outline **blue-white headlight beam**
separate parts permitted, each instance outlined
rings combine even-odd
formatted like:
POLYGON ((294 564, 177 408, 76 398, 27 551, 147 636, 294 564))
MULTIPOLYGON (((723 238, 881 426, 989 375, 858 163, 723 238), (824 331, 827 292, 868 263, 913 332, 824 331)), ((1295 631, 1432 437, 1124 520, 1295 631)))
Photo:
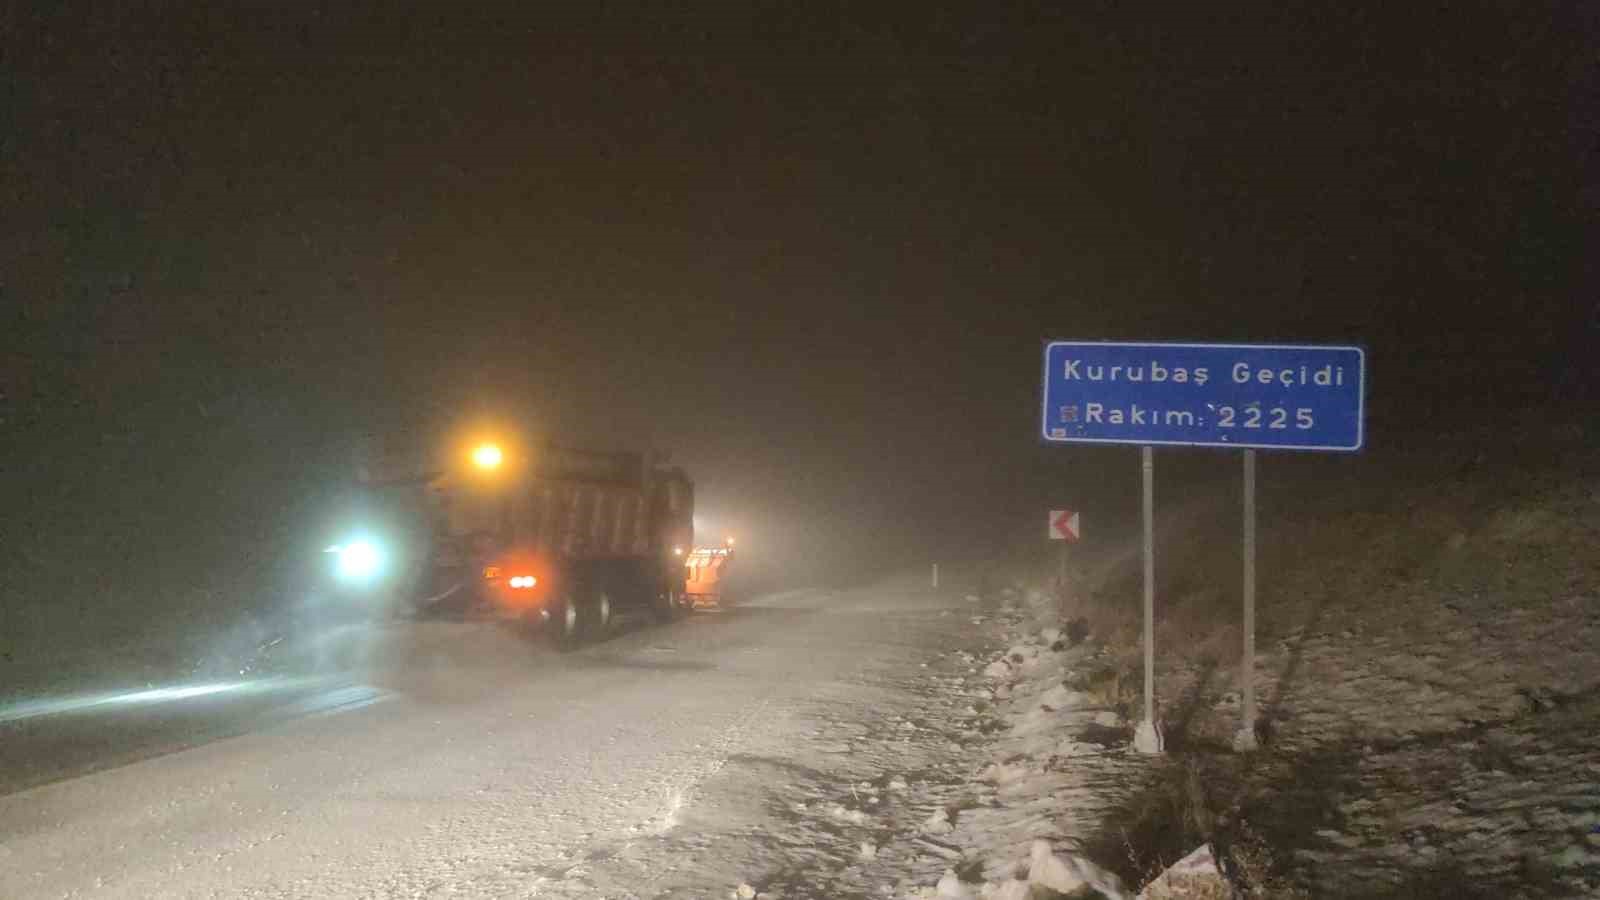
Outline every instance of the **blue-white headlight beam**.
POLYGON ((384 557, 380 548, 374 541, 360 539, 347 543, 329 547, 326 551, 337 555, 336 571, 340 578, 351 581, 365 581, 377 575, 383 569, 384 557))

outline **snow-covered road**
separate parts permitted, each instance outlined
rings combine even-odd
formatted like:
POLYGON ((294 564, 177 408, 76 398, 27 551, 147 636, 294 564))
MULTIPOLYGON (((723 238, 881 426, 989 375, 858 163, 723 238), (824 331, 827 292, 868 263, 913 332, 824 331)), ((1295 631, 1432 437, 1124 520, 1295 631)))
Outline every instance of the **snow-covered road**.
POLYGON ((948 733, 910 715, 917 704, 944 692, 924 685, 923 665, 981 641, 958 594, 935 595, 908 579, 849 592, 792 591, 662 627, 640 627, 564 656, 511 631, 487 624, 407 624, 373 635, 361 684, 309 689, 303 715, 269 717, 262 729, 0 798, 0 897, 292 897, 429 896, 591 897, 726 896, 741 884, 822 879, 851 862, 836 851, 847 827, 871 828, 863 791, 887 808, 891 779, 937 767, 939 754, 961 749, 948 733), (878 759, 883 790, 826 784, 815 761, 846 756, 862 766, 878 759), (794 812, 794 791, 825 792, 841 792, 818 822, 794 812), (360 690, 362 702, 318 704, 335 691, 360 690))

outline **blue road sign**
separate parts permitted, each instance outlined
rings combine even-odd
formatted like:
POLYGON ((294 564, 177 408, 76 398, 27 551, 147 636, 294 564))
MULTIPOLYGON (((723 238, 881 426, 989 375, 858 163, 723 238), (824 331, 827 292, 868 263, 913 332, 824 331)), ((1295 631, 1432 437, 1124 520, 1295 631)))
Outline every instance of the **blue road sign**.
POLYGON ((1047 442, 1202 446, 1330 451, 1359 451, 1363 442, 1364 353, 1359 347, 1226 344, 1133 343, 1057 341, 1045 345, 1042 434, 1047 442))

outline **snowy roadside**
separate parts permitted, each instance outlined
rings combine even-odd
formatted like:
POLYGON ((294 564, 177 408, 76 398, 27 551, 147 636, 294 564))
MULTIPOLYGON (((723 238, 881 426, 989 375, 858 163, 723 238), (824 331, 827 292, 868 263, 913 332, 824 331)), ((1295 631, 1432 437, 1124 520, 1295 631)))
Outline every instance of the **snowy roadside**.
POLYGON ((101 692, 146 689, 196 683, 329 673, 350 662, 362 635, 374 629, 370 625, 354 624, 314 627, 285 617, 274 623, 247 616, 230 625, 208 629, 196 627, 173 628, 160 635, 134 635, 89 646, 36 647, 0 662, 0 706, 101 692))
MULTIPOLYGON (((1239 721, 1237 600, 1228 595, 1237 560, 1207 523, 1226 517, 1227 501, 1196 495, 1158 544, 1158 583, 1169 589, 1158 603, 1156 693, 1167 753, 1130 769, 1100 810, 1102 825, 1080 848, 1132 882, 1202 846, 1213 848, 1237 895, 1256 897, 1600 897, 1600 616, 1600 461, 1584 444, 1546 468, 1469 458, 1436 475, 1437 461, 1414 473, 1399 467, 1378 479, 1352 467, 1344 484, 1284 479, 1316 500, 1274 511, 1257 639, 1258 753, 1236 753, 1232 745, 1239 721)), ((1109 674, 1104 691, 1133 701, 1138 692, 1137 552, 1126 543, 1083 548, 1071 613, 1088 615, 1109 647, 1078 665, 1109 674)))
POLYGON ((1162 779, 1129 806, 1128 818, 1159 805, 1161 791, 1186 782, 1195 785, 1180 809, 1191 821, 1168 823, 1190 842, 1208 839, 1257 896, 1457 897, 1462 896, 1576 897, 1600 894, 1600 641, 1600 492, 1569 468, 1558 478, 1536 471, 1445 486, 1427 483, 1401 489, 1376 514, 1364 500, 1358 516, 1287 521, 1302 545, 1335 545, 1341 533, 1367 536, 1344 554, 1309 555, 1275 579, 1256 664, 1262 751, 1241 756, 1228 748, 1240 716, 1236 661, 1204 639, 1166 643, 1168 664, 1157 672, 1171 759, 1162 779))
POLYGON ((99 643, 93 646, 35 650, 27 655, 16 654, 0 666, 0 704, 104 691, 150 688, 195 680, 237 677, 259 674, 275 650, 284 645, 285 635, 263 633, 256 639, 237 630, 220 637, 177 632, 159 638, 143 636, 99 643))
POLYGON ((1272 858, 1273 881, 1318 896, 1473 896, 1580 897, 1600 894, 1600 683, 1600 606, 1592 596, 1521 597, 1498 608, 1418 604, 1364 611, 1356 628, 1317 622, 1279 639, 1257 663, 1265 704, 1260 731, 1268 740, 1262 752, 1241 757, 1226 752, 1226 734, 1238 717, 1238 694, 1203 661, 1190 660, 1169 674, 1168 688, 1187 697, 1183 756, 1203 781, 1222 842, 1253 844, 1272 858))
POLYGON ((516 631, 495 619, 462 615, 456 618, 353 614, 342 610, 320 610, 305 603, 266 614, 243 613, 229 618, 196 619, 158 632, 135 633, 85 646, 65 639, 55 645, 42 644, 0 659, 0 710, 32 703, 64 701, 95 694, 306 677, 367 677, 393 653, 396 641, 405 641, 408 634, 435 631, 516 631))
POLYGON ((1081 893, 1149 897, 1600 897, 1600 625, 1600 497, 1592 452, 1550 468, 1489 469, 1464 476, 1365 485, 1276 520, 1275 566, 1258 638, 1259 752, 1239 753, 1238 630, 1212 546, 1194 540, 1217 515, 1202 499, 1171 521, 1166 544, 1188 585, 1158 614, 1156 699, 1167 752, 1155 758, 1128 753, 1139 688, 1137 633, 1128 615, 1128 546, 1106 546, 1080 556, 1070 616, 1087 613, 1098 633, 1077 644, 1088 622, 1065 623, 1037 591, 992 619, 990 637, 1005 654, 962 659, 992 679, 986 722, 981 774, 942 839, 961 849, 938 878, 924 876, 908 896, 1025 898, 1081 893))
POLYGON ((1003 589, 1001 610, 992 618, 1005 650, 984 656, 958 650, 956 660, 967 667, 966 692, 985 708, 977 730, 987 734, 965 805, 951 817, 944 808, 934 811, 921 827, 960 849, 938 879, 904 891, 906 897, 1000 900, 1058 897, 1156 898, 1225 896, 1225 886, 1206 846, 1198 849, 1168 872, 1154 873, 1151 885, 1128 884, 1112 871, 1100 840, 1108 819, 1147 781, 1156 761, 1133 750, 1133 725, 1123 717, 1118 689, 1104 682, 1106 649, 1091 639, 1084 621, 1062 621, 1055 600, 1042 592, 1003 589))
MULTIPOLYGON (((1103 819, 1145 782, 1153 762, 1131 750, 1132 729, 1092 680, 1103 653, 1078 627, 1062 627, 1053 598, 1008 587, 989 602, 970 595, 943 609, 896 613, 890 630, 897 638, 857 676, 814 694, 772 733, 787 735, 780 744, 747 746, 704 786, 680 826, 695 833, 685 856, 714 855, 730 884, 726 895, 737 900, 796 898, 1003 898, 1007 900, 1069 896, 1134 897, 1137 892, 1085 852, 1085 845, 1103 830, 1103 819)), ((1203 853, 1167 879, 1220 886, 1215 867, 1203 853)), ((585 881, 593 896, 636 896, 603 890, 630 880, 599 865, 586 867, 585 881)), ((683 864, 689 883, 707 878, 706 863, 683 864)), ((650 897, 699 897, 703 893, 669 888, 650 897)), ((1209 896, 1165 893, 1158 888, 1140 897, 1209 896)))

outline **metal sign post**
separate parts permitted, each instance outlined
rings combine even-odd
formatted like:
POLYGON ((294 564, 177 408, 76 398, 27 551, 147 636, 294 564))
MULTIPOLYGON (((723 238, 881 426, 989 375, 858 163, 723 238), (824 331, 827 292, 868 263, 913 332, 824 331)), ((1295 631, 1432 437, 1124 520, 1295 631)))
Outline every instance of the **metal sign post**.
POLYGON ((1143 719, 1137 728, 1134 745, 1138 751, 1148 754, 1157 754, 1163 751, 1161 736, 1155 722, 1154 679, 1154 581, 1153 548, 1153 450, 1149 445, 1141 448, 1143 549, 1143 652, 1144 656, 1143 719))
POLYGON ((1255 449, 1246 449, 1243 455, 1243 651, 1240 676, 1242 691, 1242 723, 1233 740, 1234 747, 1239 750, 1253 750, 1257 748, 1255 729, 1257 717, 1254 677, 1255 643, 1255 586, 1256 508, 1255 449))
POLYGON ((1255 620, 1255 448, 1355 453, 1364 443, 1365 353, 1355 346, 1053 341, 1044 346, 1041 436, 1046 443, 1124 444, 1143 447, 1145 712, 1135 740, 1139 749, 1159 753, 1161 738, 1155 720, 1153 645, 1154 627, 1152 444, 1244 449, 1245 504, 1244 535, 1244 657, 1240 674, 1244 721, 1235 741, 1244 750, 1255 746, 1254 634, 1255 620))

